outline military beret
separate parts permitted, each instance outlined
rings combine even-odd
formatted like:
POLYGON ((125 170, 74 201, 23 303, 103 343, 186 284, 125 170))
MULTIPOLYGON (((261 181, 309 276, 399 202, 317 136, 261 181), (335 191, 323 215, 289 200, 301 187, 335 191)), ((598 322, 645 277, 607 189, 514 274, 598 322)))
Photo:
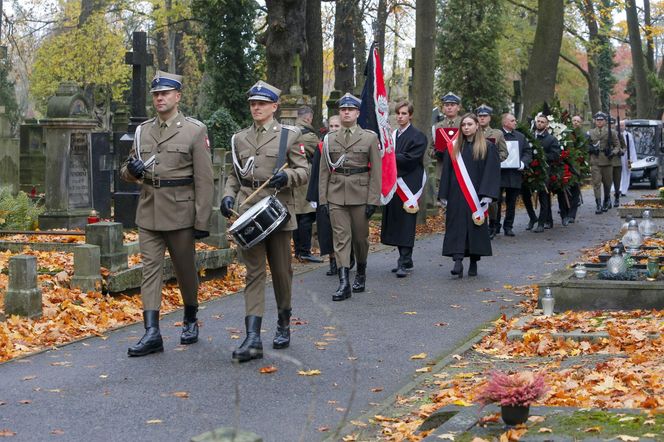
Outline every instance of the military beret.
POLYGON ((475 109, 475 113, 479 116, 488 115, 492 115, 493 111, 493 109, 489 106, 485 104, 481 105, 475 109))
POLYGON ((151 93, 159 91, 175 90, 180 91, 182 86, 182 81, 183 77, 180 75, 170 73, 159 70, 157 70, 153 79, 151 83, 151 87, 150 91, 151 93))
POLYGON ((595 114, 593 118, 597 120, 606 120, 607 118, 607 114, 605 113, 600 111, 595 114))
POLYGON ((461 98, 452 92, 451 91, 441 97, 441 99, 443 103, 449 103, 460 104, 461 102, 461 98))
POLYGON ((339 108, 353 108, 360 109, 361 104, 361 100, 350 93, 346 93, 345 95, 340 98, 337 102, 339 108))
POLYGON ((281 90, 263 81, 259 81, 253 85, 247 93, 248 97, 248 102, 253 100, 257 101, 278 102, 281 92, 281 90))

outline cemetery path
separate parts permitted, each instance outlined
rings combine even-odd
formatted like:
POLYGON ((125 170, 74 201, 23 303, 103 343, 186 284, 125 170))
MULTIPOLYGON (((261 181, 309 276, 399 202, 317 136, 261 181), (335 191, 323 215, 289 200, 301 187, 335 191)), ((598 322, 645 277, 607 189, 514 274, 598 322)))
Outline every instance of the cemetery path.
MULTIPOLYGON (((108 334, 0 365, 0 433, 4 428, 16 433, 14 441, 54 440, 89 441, 185 441, 196 435, 221 426, 233 426, 260 434, 264 441, 311 441, 329 437, 344 419, 353 419, 385 400, 416 375, 415 370, 451 352, 488 321, 511 309, 520 299, 503 285, 528 285, 577 258, 580 249, 614 236, 621 225, 615 210, 597 217, 593 212, 591 189, 585 189, 577 223, 563 228, 556 214, 554 228, 538 235, 524 230, 528 218, 523 210, 518 211, 514 238, 501 235, 493 241, 494 256, 480 260, 478 278, 451 279, 452 259, 441 257, 442 235, 435 235, 418 240, 414 252, 415 270, 409 278, 398 279, 390 272, 399 254, 392 248, 369 255, 367 292, 353 295, 349 301, 334 303, 330 300, 339 280, 325 275, 325 265, 294 277, 293 315, 302 323, 293 327, 291 348, 277 351, 270 349, 277 318, 270 285, 267 289, 267 311, 263 322, 265 358, 240 365, 231 363, 231 350, 243 340, 244 305, 241 294, 209 302, 200 310, 201 342, 187 348, 178 346, 180 311, 161 320, 166 352, 141 358, 127 358, 125 349, 142 335, 142 326, 137 324, 108 334), (260 374, 259 369, 270 364, 278 369, 272 374, 260 374), (320 370, 320 376, 301 376, 298 370, 320 370), (424 360, 411 360, 412 355, 427 353, 424 360)), ((631 191, 627 201, 647 191, 631 191)))

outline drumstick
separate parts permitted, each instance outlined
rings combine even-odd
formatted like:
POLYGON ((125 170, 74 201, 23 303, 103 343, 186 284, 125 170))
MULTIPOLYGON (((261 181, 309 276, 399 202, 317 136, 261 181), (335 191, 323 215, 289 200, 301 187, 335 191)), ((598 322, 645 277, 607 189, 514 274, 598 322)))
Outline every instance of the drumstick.
MULTIPOLYGON (((246 204, 256 196, 260 191, 264 189, 267 184, 269 183, 269 179, 268 179, 258 188, 243 201, 240 205, 240 207, 244 206, 246 204)), ((270 177, 270 179, 287 167, 287 163, 284 163, 278 171, 270 177)))

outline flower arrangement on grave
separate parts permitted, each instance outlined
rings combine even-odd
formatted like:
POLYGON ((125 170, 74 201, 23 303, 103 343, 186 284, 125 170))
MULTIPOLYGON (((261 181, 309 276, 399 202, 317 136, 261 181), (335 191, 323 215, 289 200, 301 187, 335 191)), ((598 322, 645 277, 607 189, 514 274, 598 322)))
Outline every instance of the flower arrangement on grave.
POLYGON ((526 184, 531 191, 548 191, 549 174, 548 173, 548 166, 543 148, 528 126, 524 124, 520 123, 517 130, 523 134, 532 149, 532 158, 531 163, 527 166, 523 172, 523 178, 526 184))
POLYGON ((495 403, 501 406, 522 406, 527 407, 544 396, 548 389, 543 372, 522 371, 511 374, 498 371, 494 371, 490 373, 488 381, 479 392, 476 398, 478 402, 484 405, 495 403))

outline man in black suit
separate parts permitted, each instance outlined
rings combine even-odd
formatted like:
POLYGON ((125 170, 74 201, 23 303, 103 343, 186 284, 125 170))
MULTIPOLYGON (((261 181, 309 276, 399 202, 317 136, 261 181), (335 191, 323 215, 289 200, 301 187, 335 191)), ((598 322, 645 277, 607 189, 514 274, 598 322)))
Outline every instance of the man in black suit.
POLYGON ((399 257, 396 268, 391 270, 400 278, 405 277, 413 267, 412 253, 414 245, 419 196, 421 196, 426 180, 426 175, 424 171, 423 159, 427 146, 427 139, 425 135, 411 124, 413 113, 413 105, 407 101, 402 101, 395 106, 396 117, 399 128, 394 131, 397 172, 397 191, 383 210, 381 234, 381 242, 388 245, 397 246, 399 251, 399 257))
MULTIPOLYGON (((500 227, 501 205, 503 200, 502 196, 503 192, 505 195, 504 199, 506 206, 505 218, 503 224, 504 234, 507 236, 514 236, 513 225, 517 198, 521 191, 522 183, 522 172, 526 166, 528 166, 532 160, 532 150, 524 135, 516 130, 517 122, 515 116, 509 112, 502 115, 502 132, 504 136, 506 144, 513 149, 515 144, 518 145, 518 149, 519 161, 517 167, 505 167, 501 168, 501 198, 498 199, 497 219, 496 224, 500 227)), ((510 156, 506 161, 510 163, 510 156)))

